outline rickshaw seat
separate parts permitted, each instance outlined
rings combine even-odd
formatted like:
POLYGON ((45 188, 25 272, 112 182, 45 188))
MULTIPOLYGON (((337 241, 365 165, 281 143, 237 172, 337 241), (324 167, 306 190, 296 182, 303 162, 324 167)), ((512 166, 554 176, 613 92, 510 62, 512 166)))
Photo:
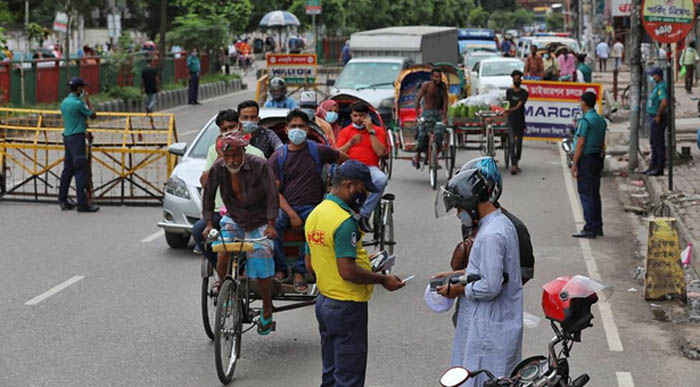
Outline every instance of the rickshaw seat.
POLYGON ((415 108, 401 108, 399 112, 399 119, 401 123, 406 122, 415 122, 417 118, 415 108))

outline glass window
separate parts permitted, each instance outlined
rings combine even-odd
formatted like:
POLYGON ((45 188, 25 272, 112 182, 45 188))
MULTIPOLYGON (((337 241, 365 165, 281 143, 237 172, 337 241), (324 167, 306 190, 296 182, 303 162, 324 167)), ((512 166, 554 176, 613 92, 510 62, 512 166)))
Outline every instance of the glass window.
POLYGON ((194 144, 191 149, 188 156, 194 158, 206 158, 209 149, 214 143, 216 139, 220 132, 219 128, 216 124, 214 120, 212 120, 208 127, 204 131, 194 144))
POLYGON ((335 85, 336 88, 343 89, 375 88, 382 89, 390 89, 394 88, 393 82, 397 79, 401 67, 401 63, 366 63, 348 63, 340 75, 335 85))
POLYGON ((491 62, 483 63, 481 71, 481 77, 497 76, 510 76, 513 70, 518 70, 522 71, 524 66, 522 62, 518 61, 504 61, 502 62, 491 62))

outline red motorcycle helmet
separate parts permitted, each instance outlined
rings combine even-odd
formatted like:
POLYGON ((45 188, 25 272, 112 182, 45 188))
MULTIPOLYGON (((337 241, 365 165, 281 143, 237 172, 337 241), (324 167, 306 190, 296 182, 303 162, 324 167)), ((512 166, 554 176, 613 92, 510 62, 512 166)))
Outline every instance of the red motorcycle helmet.
POLYGON ((543 286, 542 307, 546 318, 561 324, 562 329, 566 332, 575 332, 584 329, 590 325, 590 321, 593 317, 589 308, 599 300, 598 293, 609 289, 608 296, 612 289, 604 285, 585 276, 578 275, 576 276, 564 276, 548 282, 543 286))

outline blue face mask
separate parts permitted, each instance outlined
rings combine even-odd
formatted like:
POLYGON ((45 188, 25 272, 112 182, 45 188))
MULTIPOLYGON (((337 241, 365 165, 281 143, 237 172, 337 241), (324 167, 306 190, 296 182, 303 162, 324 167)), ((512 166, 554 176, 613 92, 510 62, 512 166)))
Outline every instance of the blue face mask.
POLYGON ((354 122, 352 124, 354 128, 359 129, 357 130, 361 130, 365 128, 365 125, 363 124, 358 124, 354 122))
POLYGON ((326 112, 325 117, 325 118, 327 122, 332 124, 336 122, 338 118, 338 113, 333 111, 326 112))
POLYGON ((258 127, 257 122, 251 121, 241 121, 242 128, 243 132, 248 134, 252 133, 258 129, 258 127))
POLYGON ((295 145, 300 145, 305 141, 307 137, 307 133, 305 130, 297 128, 293 128, 288 131, 288 137, 291 142, 295 145))

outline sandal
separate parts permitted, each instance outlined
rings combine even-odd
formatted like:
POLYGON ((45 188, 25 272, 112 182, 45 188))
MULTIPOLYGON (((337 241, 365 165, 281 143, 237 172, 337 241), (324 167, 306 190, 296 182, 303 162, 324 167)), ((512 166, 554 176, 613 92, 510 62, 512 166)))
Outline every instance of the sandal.
POLYGON ((288 274, 282 271, 279 271, 275 273, 274 277, 273 277, 275 281, 279 282, 283 282, 288 278, 288 274))
POLYGON ((270 318, 266 320, 264 316, 261 314, 259 319, 257 323, 257 331, 259 335, 267 335, 273 331, 275 330, 275 323, 272 319, 272 315, 271 314, 270 318))
POLYGON ((304 274, 296 273, 295 272, 295 276, 293 286, 294 290, 298 293, 303 293, 307 291, 308 287, 308 285, 306 279, 303 275, 304 274), (297 279, 297 274, 301 275, 301 280, 297 279))

